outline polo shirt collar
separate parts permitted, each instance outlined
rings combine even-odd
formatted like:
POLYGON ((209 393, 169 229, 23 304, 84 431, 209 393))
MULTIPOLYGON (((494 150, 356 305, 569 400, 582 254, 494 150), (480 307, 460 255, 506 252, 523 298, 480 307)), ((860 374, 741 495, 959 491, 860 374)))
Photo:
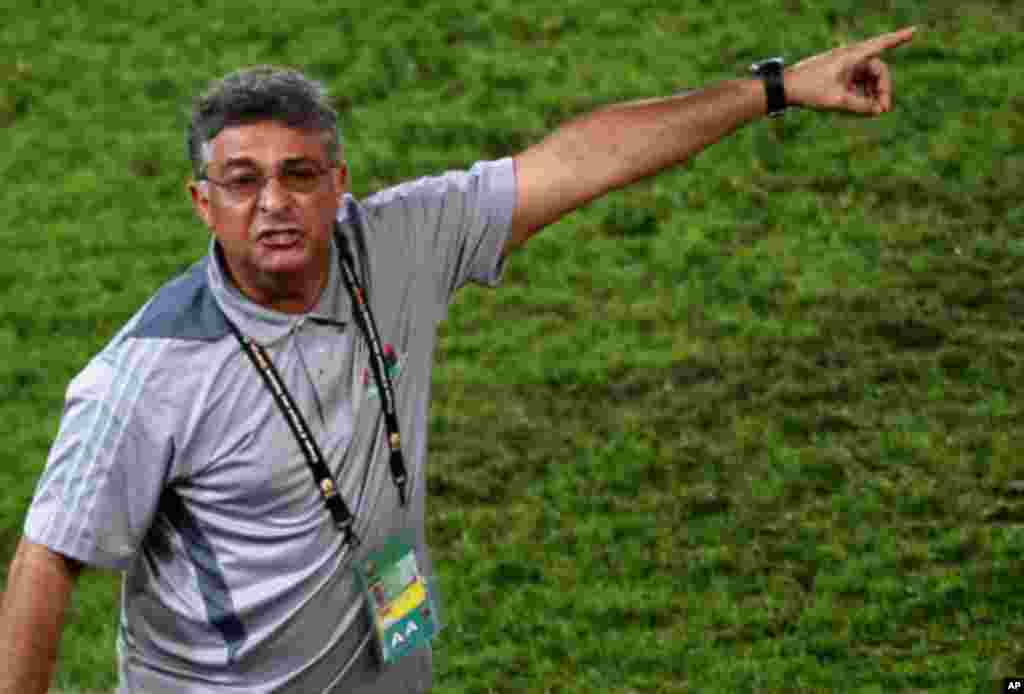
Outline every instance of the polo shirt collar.
POLYGON ((235 324, 243 334, 266 347, 284 338, 310 319, 340 326, 349 322, 352 317, 352 302, 341 277, 336 243, 333 234, 329 242, 332 261, 329 265, 328 281, 314 309, 307 314, 292 314, 276 311, 257 304, 247 297, 237 288, 224 267, 223 251, 215 238, 211 238, 207 267, 209 285, 216 301, 229 320, 235 324))

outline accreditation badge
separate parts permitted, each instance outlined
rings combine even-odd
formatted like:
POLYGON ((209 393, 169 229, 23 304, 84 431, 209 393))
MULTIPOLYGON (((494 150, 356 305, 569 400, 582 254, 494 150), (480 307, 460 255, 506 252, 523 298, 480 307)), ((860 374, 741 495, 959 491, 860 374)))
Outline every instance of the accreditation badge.
POLYGON ((441 627, 431 585, 421 573, 413 545, 400 535, 391 538, 380 548, 356 564, 355 570, 361 584, 382 663, 389 664, 428 643, 441 627))

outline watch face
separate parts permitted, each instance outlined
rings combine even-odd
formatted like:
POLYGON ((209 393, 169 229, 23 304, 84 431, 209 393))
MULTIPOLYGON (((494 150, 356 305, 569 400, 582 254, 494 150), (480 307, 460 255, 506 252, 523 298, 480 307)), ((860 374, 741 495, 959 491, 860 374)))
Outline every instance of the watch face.
POLYGON ((784 65, 783 59, 777 57, 775 58, 767 59, 753 64, 751 67, 752 72, 756 74, 768 74, 774 72, 781 72, 784 65))

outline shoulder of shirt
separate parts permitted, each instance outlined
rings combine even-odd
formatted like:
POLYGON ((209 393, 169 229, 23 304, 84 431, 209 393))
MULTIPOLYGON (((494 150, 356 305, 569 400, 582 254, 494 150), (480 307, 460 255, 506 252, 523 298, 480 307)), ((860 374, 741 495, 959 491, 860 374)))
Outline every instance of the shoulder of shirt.
POLYGON ((161 287, 109 342, 76 376, 69 385, 69 394, 85 397, 90 393, 102 395, 118 377, 119 373, 132 373, 134 382, 148 383, 156 376, 161 383, 174 382, 180 384, 182 377, 190 371, 184 368, 181 359, 202 359, 207 345, 230 334, 230 329, 207 283, 207 259, 203 258, 184 273, 161 287))
POLYGON ((484 169, 497 163, 489 161, 478 161, 469 170, 450 170, 438 175, 426 176, 404 182, 377 192, 360 201, 359 205, 369 213, 395 204, 401 204, 420 199, 436 198, 454 190, 465 191, 472 188, 484 169))
POLYGON ((218 340, 230 334, 230 328, 224 315, 218 304, 208 283, 207 266, 210 258, 206 257, 193 265, 189 270, 161 287, 123 331, 124 338, 145 339, 168 339, 209 342, 218 340))

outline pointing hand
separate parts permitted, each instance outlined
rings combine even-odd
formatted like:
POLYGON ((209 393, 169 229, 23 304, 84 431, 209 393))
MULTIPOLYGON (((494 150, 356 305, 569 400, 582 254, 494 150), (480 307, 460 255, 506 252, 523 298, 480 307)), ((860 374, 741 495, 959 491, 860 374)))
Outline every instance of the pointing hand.
POLYGON ((892 106, 892 81, 889 68, 879 57, 883 52, 909 42, 916 32, 916 27, 911 27, 826 52, 803 60, 787 70, 785 74, 785 86, 788 104, 815 109, 847 112, 875 116, 889 111, 892 106))

